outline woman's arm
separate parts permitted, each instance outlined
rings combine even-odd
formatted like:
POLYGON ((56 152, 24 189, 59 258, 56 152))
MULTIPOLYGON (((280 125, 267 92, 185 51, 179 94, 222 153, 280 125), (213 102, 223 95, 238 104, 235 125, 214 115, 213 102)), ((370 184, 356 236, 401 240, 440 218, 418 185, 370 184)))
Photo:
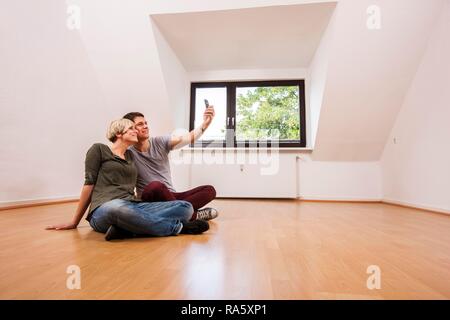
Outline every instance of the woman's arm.
POLYGON ((85 180, 84 185, 81 191, 80 199, 75 215, 70 223, 61 224, 47 227, 46 230, 62 230, 75 229, 78 225, 82 218, 86 210, 91 202, 91 198, 93 191, 98 175, 102 163, 101 148, 100 144, 94 144, 88 151, 86 155, 85 164, 85 180))
POLYGON ((46 227, 47 230, 66 230, 73 229, 77 228, 77 227, 89 205, 91 201, 92 192, 93 192, 94 185, 84 185, 81 192, 80 199, 75 215, 70 223, 65 223, 46 227))

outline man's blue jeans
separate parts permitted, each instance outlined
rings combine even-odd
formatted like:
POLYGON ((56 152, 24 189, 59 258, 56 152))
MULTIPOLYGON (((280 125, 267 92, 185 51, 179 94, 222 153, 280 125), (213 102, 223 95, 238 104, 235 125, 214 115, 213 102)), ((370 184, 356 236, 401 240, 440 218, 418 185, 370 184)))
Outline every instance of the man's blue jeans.
POLYGON ((112 224, 138 235, 165 236, 176 235, 182 230, 182 223, 188 222, 192 216, 193 212, 193 208, 190 203, 182 200, 163 202, 136 202, 120 199, 116 199, 105 203, 96 209, 95 209, 90 220, 90 224, 93 229, 98 232, 105 233, 112 224))

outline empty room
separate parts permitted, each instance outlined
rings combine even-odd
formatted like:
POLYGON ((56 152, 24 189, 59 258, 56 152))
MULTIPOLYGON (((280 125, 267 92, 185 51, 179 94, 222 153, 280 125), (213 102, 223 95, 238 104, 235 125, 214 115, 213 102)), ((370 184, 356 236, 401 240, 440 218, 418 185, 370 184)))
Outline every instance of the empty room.
POLYGON ((241 1, 85 0, 2 0, 0 6, 0 72, 1 142, 0 231, 0 300, 175 300, 179 301, 236 300, 450 300, 450 0, 293 0, 241 1))

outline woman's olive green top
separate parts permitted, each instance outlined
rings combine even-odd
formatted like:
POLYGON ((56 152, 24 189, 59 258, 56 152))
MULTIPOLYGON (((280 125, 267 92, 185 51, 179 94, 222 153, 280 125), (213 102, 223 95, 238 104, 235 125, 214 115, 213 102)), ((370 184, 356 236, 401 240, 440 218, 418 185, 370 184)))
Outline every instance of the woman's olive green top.
POLYGON ((87 151, 85 162, 85 180, 84 185, 94 185, 89 212, 86 219, 89 221, 94 210, 106 202, 116 199, 120 199, 138 201, 135 197, 134 191, 137 178, 137 171, 132 160, 132 155, 128 149, 125 154, 125 160, 113 154, 109 146, 100 143, 96 143, 87 151))

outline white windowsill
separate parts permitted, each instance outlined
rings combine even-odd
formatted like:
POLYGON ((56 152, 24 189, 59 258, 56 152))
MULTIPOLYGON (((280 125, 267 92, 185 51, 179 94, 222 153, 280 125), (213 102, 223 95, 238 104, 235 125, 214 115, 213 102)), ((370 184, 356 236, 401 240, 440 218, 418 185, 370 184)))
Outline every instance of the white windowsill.
POLYGON ((263 148, 265 147, 257 148, 245 148, 233 147, 229 148, 213 147, 204 147, 206 148, 198 147, 185 147, 181 149, 180 150, 180 151, 185 152, 206 151, 255 151, 262 150, 269 151, 267 150, 284 152, 287 151, 300 151, 309 152, 313 151, 313 148, 295 148, 297 147, 291 148, 269 148, 263 148))

